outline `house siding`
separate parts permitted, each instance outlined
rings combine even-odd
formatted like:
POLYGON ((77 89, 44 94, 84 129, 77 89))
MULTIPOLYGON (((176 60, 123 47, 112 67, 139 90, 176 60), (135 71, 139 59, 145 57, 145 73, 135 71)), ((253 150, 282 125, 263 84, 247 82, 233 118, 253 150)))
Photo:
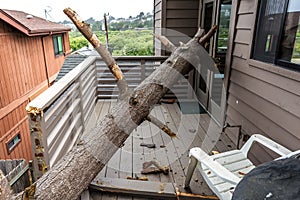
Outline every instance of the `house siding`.
MULTIPOLYGON (((236 16, 236 23, 233 30, 234 31, 232 43, 232 52, 230 64, 230 73, 226 117, 226 121, 232 125, 242 125, 242 132, 251 135, 255 133, 261 133, 273 139, 277 142, 293 150, 300 149, 300 73, 295 72, 274 65, 253 60, 251 56, 252 43, 255 31, 255 24, 258 6, 258 1, 248 0, 239 0, 234 2, 238 8, 236 13, 232 13, 236 16)), ((264 162, 271 159, 274 156, 260 147, 256 146, 254 157, 257 163, 264 162)), ((226 129, 233 141, 237 141, 237 133, 232 130, 226 129)))
MULTIPOLYGON (((51 35, 45 36, 39 36, 31 37, 27 36, 0 19, 0 95, 0 158, 5 159, 24 158, 28 160, 32 158, 29 129, 27 115, 25 108, 28 102, 48 87, 47 77, 50 83, 55 80, 55 78, 64 61, 65 57, 64 55, 56 57, 54 54, 53 44, 51 35), (21 141, 13 151, 9 153, 7 150, 7 142, 11 140, 17 131, 20 131, 21 137, 21 141)), ((65 44, 65 51, 68 52, 70 50, 67 33, 63 33, 65 44)))
MULTIPOLYGON (((187 42, 190 38, 194 36, 197 31, 199 24, 199 0, 189 0, 185 1, 173 0, 156 0, 155 2, 154 11, 155 33, 166 36, 171 42, 178 46, 180 42, 187 42)), ((161 46, 161 43, 156 40, 155 43, 155 55, 167 55, 165 48, 161 46)))

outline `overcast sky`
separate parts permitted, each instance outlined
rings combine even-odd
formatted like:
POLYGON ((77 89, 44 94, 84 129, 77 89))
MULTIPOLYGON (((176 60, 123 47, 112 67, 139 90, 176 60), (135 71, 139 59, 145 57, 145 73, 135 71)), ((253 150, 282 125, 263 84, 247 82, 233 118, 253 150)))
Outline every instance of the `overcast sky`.
POLYGON ((63 8, 70 7, 74 10, 85 20, 92 17, 98 20, 103 19, 104 13, 108 13, 112 16, 117 18, 122 17, 136 16, 141 12, 148 13, 153 11, 153 0, 0 0, 0 9, 7 9, 23 11, 40 17, 45 18, 45 9, 47 9, 50 16, 52 16, 47 18, 52 21, 59 21, 68 20, 68 18, 63 12, 63 8))

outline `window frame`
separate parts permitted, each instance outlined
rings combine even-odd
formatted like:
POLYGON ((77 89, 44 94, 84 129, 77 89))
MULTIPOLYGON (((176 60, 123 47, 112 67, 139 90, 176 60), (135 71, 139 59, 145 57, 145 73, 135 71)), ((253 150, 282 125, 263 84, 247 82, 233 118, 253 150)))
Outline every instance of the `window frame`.
MULTIPOLYGON (((268 0, 260 0, 258 4, 258 12, 255 25, 255 29, 254 33, 255 33, 253 44, 252 53, 252 59, 257 60, 259 61, 273 64, 279 67, 300 72, 300 64, 293 63, 282 59, 280 59, 280 55, 281 49, 280 51, 280 46, 284 32, 285 24, 286 16, 287 18, 288 8, 290 0, 283 0, 284 2, 284 10, 281 17, 282 19, 279 27, 279 31, 278 38, 276 46, 275 54, 273 57, 265 54, 261 55, 258 53, 256 43, 257 41, 261 41, 260 37, 264 37, 259 35, 260 28, 263 21, 262 17, 261 17, 265 12, 267 1, 268 0)), ((260 47, 262 46, 261 44, 260 47)))
POLYGON ((22 139, 20 131, 18 131, 20 130, 16 131, 14 135, 5 143, 6 145, 6 147, 8 155, 22 142, 22 139), (11 147, 10 144, 12 143, 13 143, 11 147), (16 139, 18 140, 15 140, 16 139))
POLYGON ((54 54, 55 56, 59 56, 64 54, 64 44, 63 35, 61 34, 56 34, 58 35, 53 35, 52 38, 53 44, 54 54), (57 38, 61 38, 61 51, 60 48, 59 39, 57 38), (56 51, 56 46, 57 48, 58 51, 56 51))

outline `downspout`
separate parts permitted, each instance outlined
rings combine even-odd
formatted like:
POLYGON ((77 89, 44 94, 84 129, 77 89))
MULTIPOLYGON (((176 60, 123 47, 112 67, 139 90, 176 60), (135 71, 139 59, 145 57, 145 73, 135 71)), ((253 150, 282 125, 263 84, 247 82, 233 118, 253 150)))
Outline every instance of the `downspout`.
POLYGON ((45 66, 45 70, 47 81, 48 87, 50 87, 50 82, 48 72, 48 66, 45 52, 44 37, 46 36, 42 36, 41 39, 43 51, 43 55, 45 66))

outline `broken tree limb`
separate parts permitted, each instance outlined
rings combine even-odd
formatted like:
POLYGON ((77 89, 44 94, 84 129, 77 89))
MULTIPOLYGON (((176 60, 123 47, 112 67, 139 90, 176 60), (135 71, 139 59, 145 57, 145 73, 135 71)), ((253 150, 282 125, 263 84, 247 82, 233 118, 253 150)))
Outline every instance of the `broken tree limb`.
POLYGON ((219 26, 215 25, 204 35, 202 36, 204 37, 199 37, 198 35, 199 39, 198 40, 200 45, 204 46, 206 42, 208 42, 212 36, 216 33, 218 27, 219 26))
POLYGON ((176 46, 164 36, 159 35, 155 33, 154 32, 154 36, 160 41, 161 41, 162 44, 167 47, 167 49, 171 52, 173 52, 175 50, 176 46))
POLYGON ((161 166, 157 161, 153 160, 152 161, 146 162, 143 163, 143 170, 140 172, 143 174, 162 173, 161 172, 166 175, 168 174, 170 169, 169 168, 168 166, 161 166))
POLYGON ((176 137, 176 135, 167 125, 163 124, 160 120, 153 116, 154 115, 149 114, 146 118, 147 120, 155 125, 167 134, 172 138, 176 137))
POLYGON ((70 8, 66 8, 65 10, 64 8, 64 13, 69 17, 76 26, 77 28, 93 46, 96 50, 101 56, 103 60, 106 64, 117 81, 117 84, 120 91, 120 97, 124 96, 127 94, 128 90, 128 85, 124 76, 121 70, 115 60, 111 55, 110 53, 104 44, 102 44, 98 38, 92 31, 89 24, 83 21, 80 17, 75 11, 70 8))
POLYGON ((35 189, 32 193, 35 199, 50 200, 71 199, 77 199, 81 193, 85 190, 119 148, 122 147, 125 141, 133 130, 142 123, 149 114, 151 110, 160 100, 171 87, 173 85, 186 74, 193 69, 193 66, 199 66, 203 61, 208 62, 208 54, 201 46, 197 40, 191 39, 188 43, 176 48, 168 59, 163 63, 148 77, 128 95, 128 98, 121 99, 111 110, 109 114, 105 115, 92 130, 86 132, 79 138, 81 142, 74 146, 66 155, 35 183, 35 189))

